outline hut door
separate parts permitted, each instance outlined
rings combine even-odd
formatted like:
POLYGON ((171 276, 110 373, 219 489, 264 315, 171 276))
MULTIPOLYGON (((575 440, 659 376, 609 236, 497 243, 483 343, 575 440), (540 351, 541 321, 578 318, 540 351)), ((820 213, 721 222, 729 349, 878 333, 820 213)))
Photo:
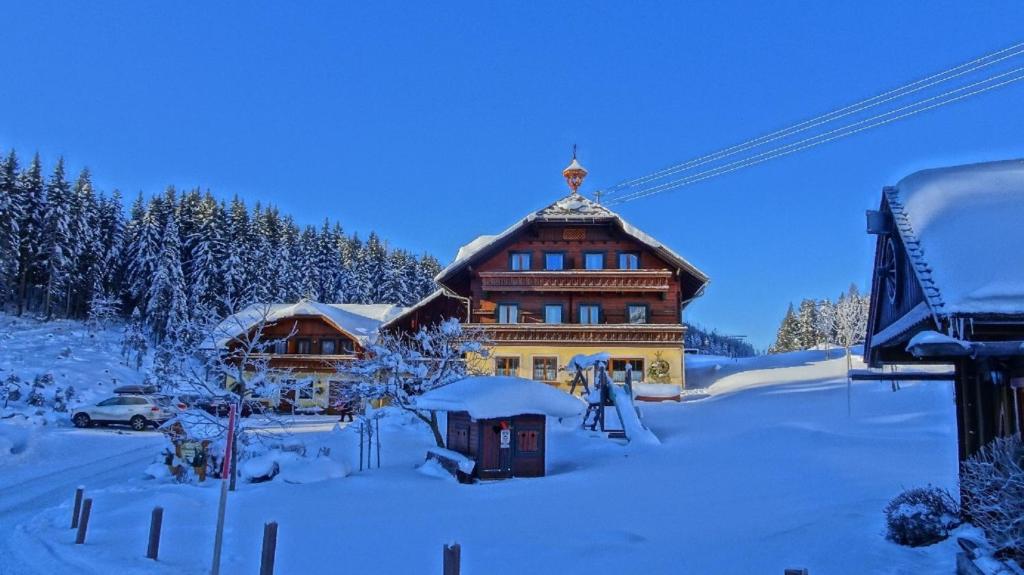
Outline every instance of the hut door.
POLYGON ((482 445, 483 449, 482 458, 483 471, 490 477, 510 477, 512 470, 512 436, 511 421, 502 419, 496 419, 483 421, 482 430, 482 445))

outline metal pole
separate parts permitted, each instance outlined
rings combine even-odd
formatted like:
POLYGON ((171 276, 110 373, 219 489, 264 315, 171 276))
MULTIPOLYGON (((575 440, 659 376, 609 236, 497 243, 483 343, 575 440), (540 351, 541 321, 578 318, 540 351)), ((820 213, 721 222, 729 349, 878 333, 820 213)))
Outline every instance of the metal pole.
POLYGON ((71 528, 74 529, 78 527, 80 513, 81 513, 82 502, 84 494, 84 486, 79 486, 76 490, 75 495, 73 513, 71 524, 71 528))
POLYGON ((235 405, 232 404, 229 411, 228 431, 226 449, 221 472, 221 488, 218 506, 218 511, 213 556, 211 570, 211 575, 219 575, 222 549, 227 495, 229 484, 230 462, 234 446, 233 445, 235 421, 235 405))
POLYGON ((157 560, 158 556, 159 546, 162 527, 163 507, 156 506, 152 512, 147 552, 146 557, 150 559, 157 560))
POLYGON ((78 524, 75 544, 84 544, 85 542, 89 519, 90 519, 92 504, 93 499, 89 498, 84 500, 79 524, 78 524))
POLYGON ((359 445, 359 470, 362 471, 363 469, 364 454, 363 452, 364 434, 364 430, 363 428, 364 424, 361 419, 359 429, 360 438, 359 445))
POLYGON ((380 435, 380 429, 379 425, 380 419, 379 416, 376 420, 376 427, 375 431, 376 443, 377 467, 379 469, 381 465, 381 458, 380 435))

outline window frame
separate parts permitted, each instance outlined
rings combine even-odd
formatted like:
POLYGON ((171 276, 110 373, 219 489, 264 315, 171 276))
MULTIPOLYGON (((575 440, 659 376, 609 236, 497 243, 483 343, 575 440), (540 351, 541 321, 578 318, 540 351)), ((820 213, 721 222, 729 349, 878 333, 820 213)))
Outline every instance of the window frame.
MULTIPOLYGON (((553 383, 557 382, 558 374, 558 357, 551 355, 545 355, 543 356, 533 356, 531 359, 531 376, 534 381, 549 382, 553 383), (555 376, 552 378, 543 378, 537 379, 538 359, 545 362, 549 361, 553 362, 553 366, 551 369, 551 373, 555 376)), ((548 367, 543 367, 544 375, 548 375, 548 367)))
POLYGON ((510 251, 508 254, 508 267, 509 271, 532 271, 532 252, 528 251, 510 251), (514 263, 517 257, 521 257, 525 255, 526 261, 526 267, 524 268, 516 269, 514 263))
POLYGON ((338 343, 336 339, 332 338, 324 338, 320 340, 320 347, 321 355, 337 355, 338 343), (323 346, 329 342, 331 344, 332 348, 331 352, 326 352, 323 346))
POLYGON ((521 364, 519 356, 494 356, 494 376, 503 376, 518 377, 520 366, 521 364), (509 365, 502 367, 499 366, 499 362, 508 362, 509 365), (514 370, 509 374, 509 368, 514 362, 514 370))
POLYGON ((296 338, 296 354, 306 355, 310 355, 312 352, 312 342, 311 338, 296 338), (302 351, 303 343, 305 343, 306 349, 305 351, 302 351))
POLYGON ((518 302, 497 302, 495 309, 495 322, 502 325, 515 325, 520 323, 521 312, 520 314, 521 307, 518 302), (515 322, 505 322, 501 321, 501 312, 503 307, 511 307, 515 309, 515 322))
POLYGON ((641 269, 641 251, 625 250, 623 251, 618 251, 616 257, 619 270, 635 271, 641 269), (622 257, 630 255, 635 256, 636 260, 636 267, 634 268, 622 267, 622 257))
POLYGON ((625 323, 632 325, 645 325, 651 323, 651 314, 650 305, 644 302, 637 302, 633 303, 627 303, 625 307, 625 323), (634 307, 642 307, 644 310, 644 322, 634 322, 631 320, 630 309, 634 307))
POLYGON ((603 251, 583 251, 583 269, 589 271, 602 271, 607 269, 606 263, 607 253, 603 251), (598 255, 601 257, 601 268, 592 268, 588 266, 588 262, 589 256, 595 256, 598 255))
POLYGON ((576 323, 582 325, 599 325, 604 314, 602 304, 598 303, 582 302, 577 305, 577 319, 576 323), (595 322, 582 322, 583 317, 582 310, 584 306, 589 307, 593 307, 597 309, 597 317, 595 322))
POLYGON ((544 271, 565 271, 567 259, 565 251, 543 251, 543 265, 544 271), (548 263, 547 259, 549 255, 556 255, 561 257, 561 265, 558 269, 548 267, 548 263))
POLYGON ((624 383, 625 379, 625 363, 633 364, 633 368, 632 372, 634 377, 630 383, 643 383, 645 379, 646 358, 638 357, 620 357, 609 359, 609 369, 613 382, 618 383, 624 383), (622 363, 622 370, 615 370, 616 363, 622 363), (617 371, 622 373, 621 379, 617 379, 615 375, 617 371), (637 369, 636 365, 639 361, 640 367, 637 369))
POLYGON ((565 305, 561 303, 545 303, 542 308, 543 310, 543 315, 544 323, 550 325, 560 325, 565 323, 565 305), (547 311, 549 307, 555 307, 559 308, 559 322, 556 323, 548 321, 547 311))

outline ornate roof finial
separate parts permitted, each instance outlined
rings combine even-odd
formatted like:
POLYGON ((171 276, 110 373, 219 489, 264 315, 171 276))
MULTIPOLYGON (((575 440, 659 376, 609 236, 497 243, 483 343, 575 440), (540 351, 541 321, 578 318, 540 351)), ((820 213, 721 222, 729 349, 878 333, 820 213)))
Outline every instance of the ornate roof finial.
POLYGON ((577 160, 576 155, 576 146, 574 143, 572 150, 573 151, 571 163, 564 169, 562 173, 566 180, 573 194, 578 194, 578 189, 582 183, 588 172, 577 160))

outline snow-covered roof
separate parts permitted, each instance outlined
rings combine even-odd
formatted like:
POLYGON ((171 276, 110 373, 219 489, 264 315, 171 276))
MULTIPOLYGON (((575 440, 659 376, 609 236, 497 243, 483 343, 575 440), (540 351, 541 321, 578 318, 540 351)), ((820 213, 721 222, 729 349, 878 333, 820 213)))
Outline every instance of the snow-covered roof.
POLYGON ((338 329, 352 337, 364 346, 376 336, 379 326, 402 312, 404 308, 391 304, 328 304, 304 299, 294 303, 253 304, 223 320, 216 329, 217 347, 223 347, 233 338, 247 331, 262 321, 270 323, 297 316, 308 316, 321 317, 338 329))
POLYGON ((911 174, 885 192, 898 232, 903 240, 930 307, 936 315, 981 314, 1024 314, 1024 225, 1024 161, 1020 159, 925 170, 911 174))
POLYGON ((932 313, 927 303, 920 302, 908 312, 881 331, 871 337, 871 346, 877 346, 882 345, 908 332, 914 327, 923 322, 933 317, 932 313))
POLYGON ((526 226, 534 222, 577 222, 581 223, 602 222, 615 222, 624 233, 655 251, 674 266, 688 271, 705 284, 709 278, 702 272, 668 247, 624 220, 621 216, 606 207, 576 193, 572 193, 546 207, 531 213, 499 234, 480 236, 459 249, 455 259, 436 276, 435 281, 442 284, 454 274, 486 249, 513 235, 526 226))
POLYGON ((522 378, 505 376, 473 376, 428 392, 416 399, 416 408, 449 412, 466 411, 474 420, 528 414, 535 414, 556 417, 570 417, 580 415, 587 406, 578 398, 547 384, 522 378))

